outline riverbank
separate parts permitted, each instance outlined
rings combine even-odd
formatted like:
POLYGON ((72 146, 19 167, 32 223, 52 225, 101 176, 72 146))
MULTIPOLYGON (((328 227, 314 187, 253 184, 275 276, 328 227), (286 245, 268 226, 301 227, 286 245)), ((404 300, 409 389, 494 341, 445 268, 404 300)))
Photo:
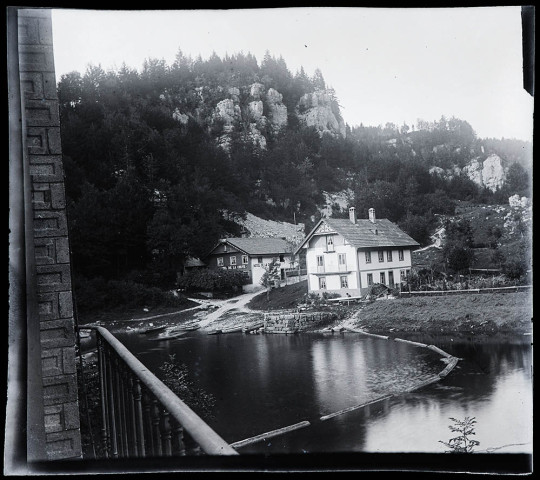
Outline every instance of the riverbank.
MULTIPOLYGON (((379 300, 365 304, 340 305, 332 304, 324 309, 339 312, 339 319, 305 330, 305 332, 316 332, 325 327, 345 326, 383 335, 402 335, 426 334, 440 336, 471 336, 480 337, 532 335, 532 296, 529 291, 500 294, 467 294, 437 297, 416 297, 379 300)), ((192 301, 187 309, 155 308, 148 312, 125 312, 121 314, 107 314, 94 318, 92 323, 96 322, 113 330, 137 329, 163 325, 172 327, 195 321, 206 331, 231 328, 236 326, 249 327, 261 322, 265 312, 279 310, 259 308, 266 302, 266 291, 254 296, 250 294, 219 302, 199 305, 192 301), (251 308, 255 304, 259 309, 251 308)), ((289 306, 293 305, 291 292, 278 292, 289 306)))
POLYGON ((421 297, 402 298, 393 300, 380 300, 366 305, 351 316, 349 321, 352 326, 375 333, 402 332, 436 334, 481 334, 486 335, 505 334, 516 334, 520 335, 532 333, 532 295, 528 292, 515 292, 517 293, 469 294, 427 298, 421 297))

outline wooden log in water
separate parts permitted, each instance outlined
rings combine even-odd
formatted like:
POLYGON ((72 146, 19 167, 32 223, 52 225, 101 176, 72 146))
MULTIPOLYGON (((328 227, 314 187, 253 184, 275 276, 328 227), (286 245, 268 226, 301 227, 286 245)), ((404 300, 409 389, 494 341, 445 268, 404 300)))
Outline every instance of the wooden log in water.
POLYGON ((255 443, 280 435, 311 425, 309 421, 302 421, 302 422, 278 429, 255 436, 247 439, 236 442, 230 444, 230 446, 234 448, 238 448, 255 443))
POLYGON ((200 325, 186 325, 182 326, 175 328, 175 331, 191 331, 198 330, 200 327, 200 325))
POLYGON ((451 357, 451 355, 439 348, 433 345, 428 345, 427 348, 440 354, 444 356, 445 357, 451 357))
POLYGON ((426 348, 429 346, 427 344, 419 343, 421 342, 416 342, 399 338, 394 338, 394 341, 399 342, 405 343, 416 346, 426 348))
POLYGON ((380 397, 368 402, 350 407, 341 410, 325 416, 320 417, 320 421, 324 421, 339 415, 353 411, 384 400, 392 397, 394 395, 385 395, 387 396, 380 397))
POLYGON ((166 335, 162 335, 152 338, 148 339, 151 341, 163 341, 175 339, 180 337, 186 333, 186 332, 177 333, 179 332, 171 334, 166 335))
POLYGON ((443 371, 442 371, 437 375, 442 378, 446 377, 450 372, 456 365, 458 361, 458 357, 450 357, 449 360, 448 364, 443 371))
POLYGON ((154 333, 165 329, 168 327, 166 325, 162 325, 164 326, 153 327, 141 330, 139 333, 144 334, 154 333))

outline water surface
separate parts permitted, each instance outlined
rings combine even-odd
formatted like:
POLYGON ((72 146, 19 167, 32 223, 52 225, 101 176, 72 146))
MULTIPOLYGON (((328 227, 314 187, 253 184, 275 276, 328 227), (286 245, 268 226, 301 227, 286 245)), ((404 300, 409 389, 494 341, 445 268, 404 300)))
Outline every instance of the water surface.
POLYGON ((440 356, 429 350, 401 343, 352 334, 245 335, 241 333, 209 336, 202 332, 191 332, 180 339, 163 342, 150 342, 147 336, 131 332, 116 335, 151 370, 157 373, 161 364, 172 354, 189 368, 192 381, 216 398, 213 418, 204 418, 227 442, 231 443, 306 420, 312 423, 309 427, 239 449, 240 453, 359 452, 444 452, 446 447, 438 441, 451 438, 449 417, 476 417, 476 440, 481 441, 476 451, 517 452, 532 453, 532 348, 528 342, 478 344, 473 342, 438 342, 437 346, 462 359, 454 370, 442 381, 412 393, 402 393, 445 368, 440 356), (322 416, 390 394, 394 397, 322 422, 322 416))

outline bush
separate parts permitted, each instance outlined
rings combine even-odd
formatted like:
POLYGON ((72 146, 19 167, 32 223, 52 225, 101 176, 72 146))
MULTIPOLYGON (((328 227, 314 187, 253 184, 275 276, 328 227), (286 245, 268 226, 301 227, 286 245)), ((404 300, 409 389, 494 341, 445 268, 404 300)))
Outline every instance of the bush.
POLYGON ((130 280, 106 280, 100 277, 89 279, 82 277, 74 277, 74 290, 76 302, 79 313, 85 313, 111 310, 161 306, 170 307, 182 306, 188 301, 183 295, 174 296, 170 291, 164 291, 159 288, 147 286, 130 280))
POLYGON ((218 291, 239 289, 240 287, 249 283, 249 278, 245 272, 237 270, 230 270, 220 269, 216 270, 206 269, 200 269, 189 272, 184 275, 177 278, 177 284, 179 288, 194 290, 213 291, 218 290, 218 291))

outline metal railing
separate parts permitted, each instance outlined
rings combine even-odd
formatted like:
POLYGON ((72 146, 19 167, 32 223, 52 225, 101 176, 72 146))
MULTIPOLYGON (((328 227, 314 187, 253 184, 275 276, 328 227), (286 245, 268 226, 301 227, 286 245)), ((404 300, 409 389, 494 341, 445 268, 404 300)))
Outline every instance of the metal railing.
POLYGON ((442 290, 409 291, 401 291, 400 295, 404 297, 407 296, 444 296, 448 295, 471 294, 498 293, 510 293, 531 290, 533 285, 525 285, 523 286, 493 287, 488 287, 464 289, 451 290, 453 289, 442 290))
POLYGON ((175 394, 151 372, 118 340, 109 331, 102 327, 92 327, 96 333, 101 405, 101 446, 106 458, 177 456, 206 454, 215 455, 236 455, 239 454, 213 430, 175 394))

